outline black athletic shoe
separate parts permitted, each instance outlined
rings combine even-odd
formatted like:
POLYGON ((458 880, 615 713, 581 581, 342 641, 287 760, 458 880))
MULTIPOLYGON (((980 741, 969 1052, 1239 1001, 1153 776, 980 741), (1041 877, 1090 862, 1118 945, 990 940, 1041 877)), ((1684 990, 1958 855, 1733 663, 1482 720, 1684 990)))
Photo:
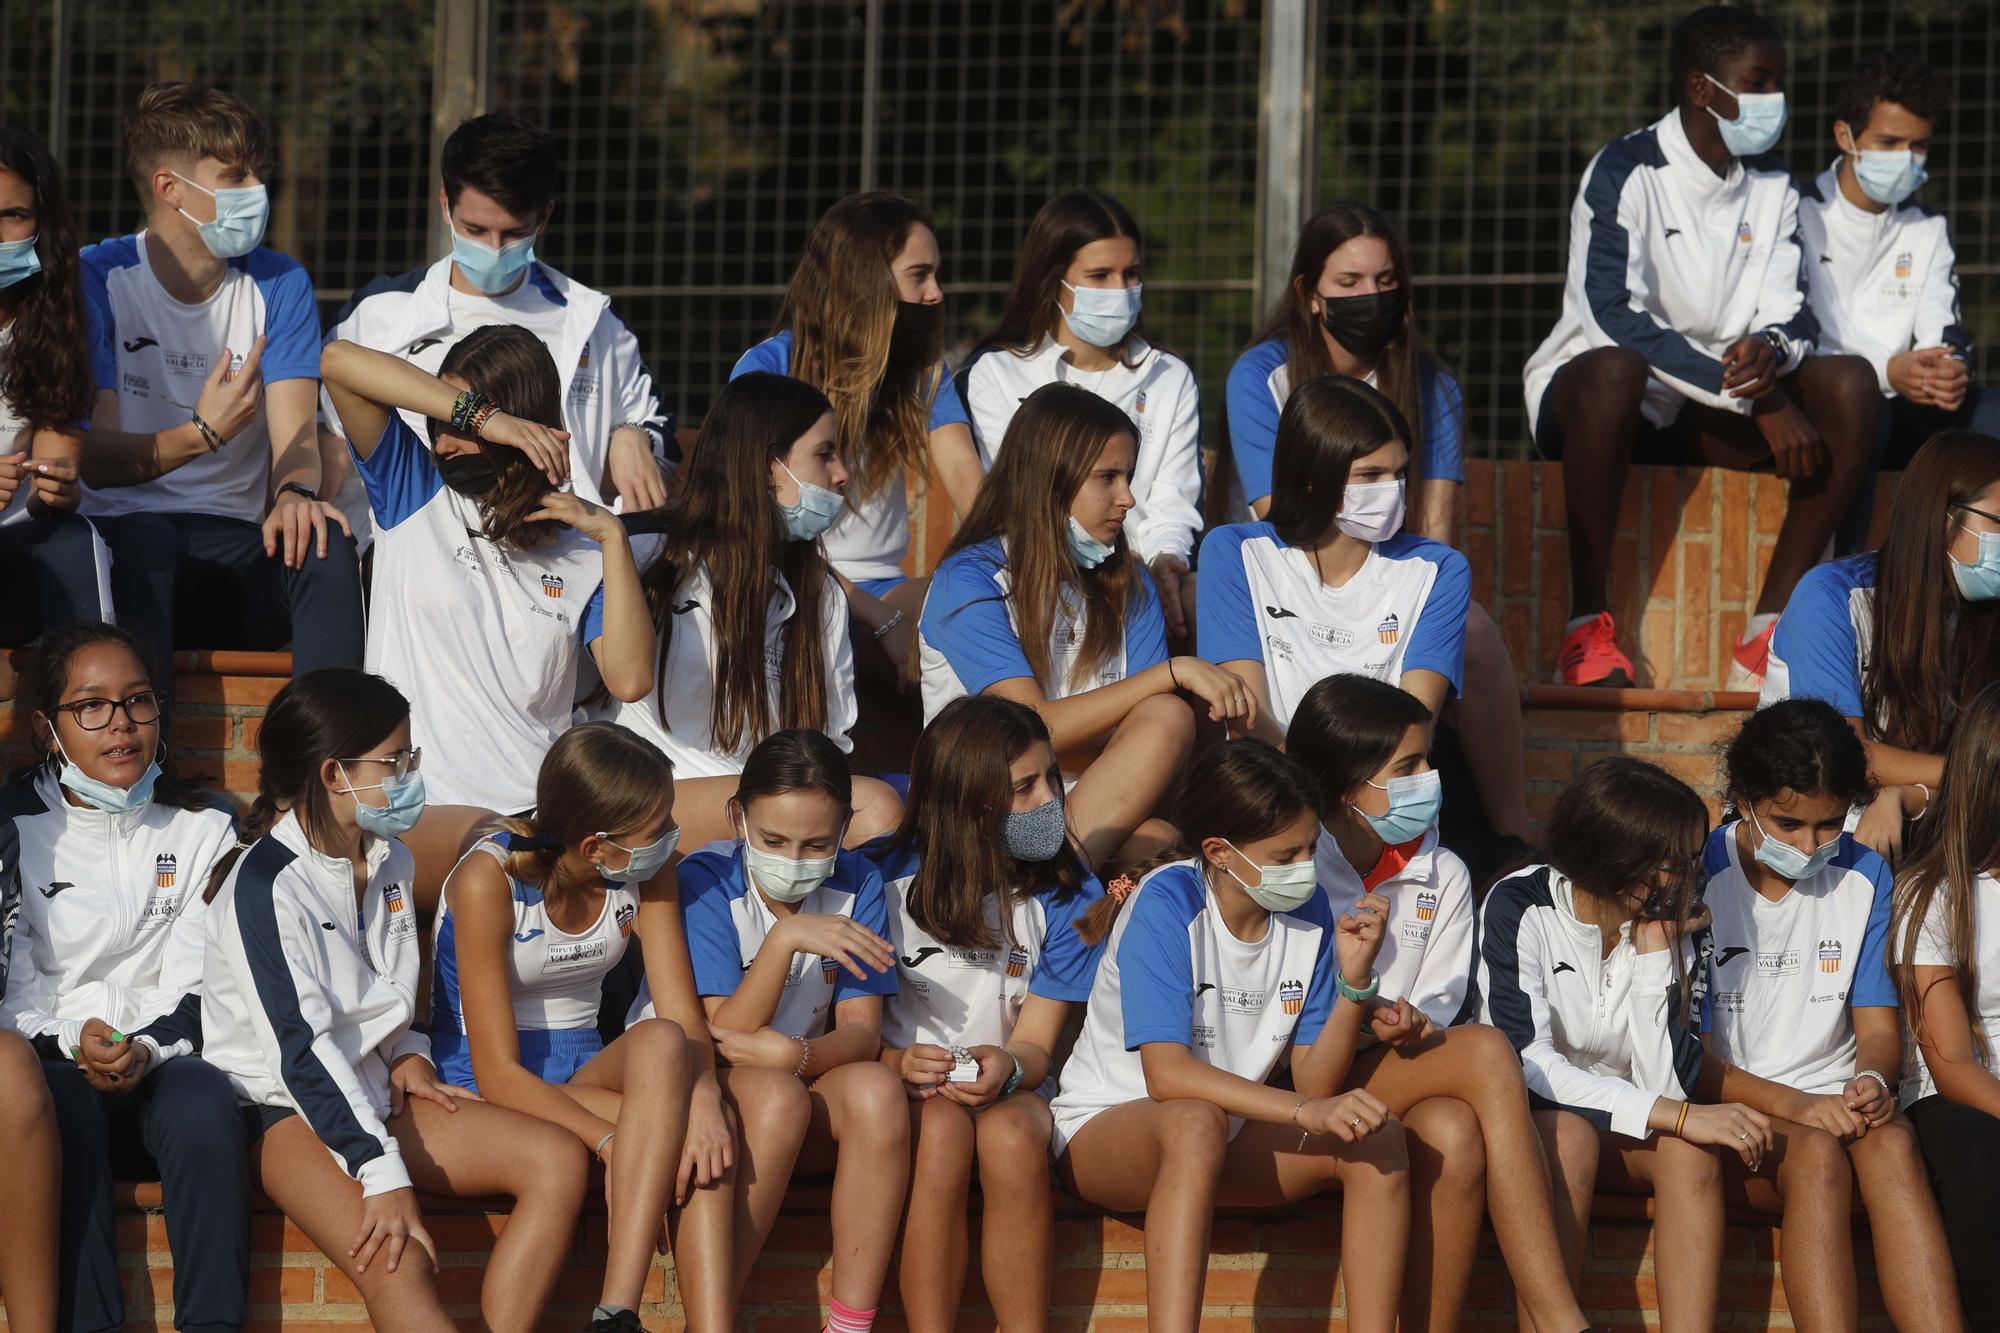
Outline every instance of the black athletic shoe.
POLYGON ((630 1309, 625 1309, 612 1316, 596 1319, 587 1325, 585 1333, 643 1333, 643 1326, 636 1312, 630 1309))

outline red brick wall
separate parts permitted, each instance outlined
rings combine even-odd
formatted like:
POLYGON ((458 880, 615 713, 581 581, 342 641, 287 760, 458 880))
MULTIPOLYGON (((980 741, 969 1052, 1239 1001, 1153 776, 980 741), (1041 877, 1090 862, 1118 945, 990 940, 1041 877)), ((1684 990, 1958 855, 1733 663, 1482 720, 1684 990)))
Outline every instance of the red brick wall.
MULTIPOLYGON (((1204 1333, 1302 1333, 1346 1329, 1339 1275, 1340 1224, 1337 1194, 1282 1213, 1222 1216, 1216 1220, 1204 1298, 1204 1333)), ((1052 1309, 1054 1329, 1107 1333, 1145 1329, 1143 1235, 1132 1220, 1095 1216, 1065 1206, 1056 1235, 1052 1309)), ((281 1216, 261 1206, 253 1221, 252 1328, 300 1333, 363 1326, 366 1314, 351 1283, 281 1216)), ((808 1331, 819 1329, 831 1271, 826 1190, 808 1187, 793 1192, 751 1279, 739 1329, 808 1331)), ((1633 1333, 1657 1323, 1653 1232, 1643 1200, 1599 1200, 1581 1292, 1584 1308, 1599 1324, 1633 1333)), ((1756 1220, 1733 1219, 1725 1235, 1722 1305, 1728 1328, 1790 1327, 1777 1256, 1778 1232, 1756 1220)), ((170 1330, 172 1269, 155 1186, 139 1186, 118 1225, 131 1328, 170 1330)), ((506 1219, 451 1200, 426 1200, 426 1223, 441 1248, 440 1292, 463 1327, 477 1327, 477 1299, 487 1250, 506 1219)), ((604 1245, 602 1213, 585 1218, 544 1327, 580 1328, 597 1293, 604 1245)), ((1497 1328, 1514 1323, 1511 1287, 1490 1232, 1483 1239, 1464 1324, 1497 1328)), ((670 1260, 655 1259, 641 1315, 649 1329, 683 1328, 670 1260)), ((1885 1328, 1866 1230, 1856 1230, 1865 1328, 1885 1328)), ((968 1331, 994 1328, 974 1263, 959 1327, 968 1331)), ((883 1330, 898 1330, 892 1275, 883 1330)))

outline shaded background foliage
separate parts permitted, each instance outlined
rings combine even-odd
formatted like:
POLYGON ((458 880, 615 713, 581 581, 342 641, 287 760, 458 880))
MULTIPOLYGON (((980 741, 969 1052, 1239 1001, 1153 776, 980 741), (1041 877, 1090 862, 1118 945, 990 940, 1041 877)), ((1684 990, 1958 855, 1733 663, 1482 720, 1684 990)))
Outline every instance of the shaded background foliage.
MULTIPOLYGON (((1027 219, 1050 193, 1087 183, 1123 197, 1148 231, 1147 326, 1197 367, 1211 429, 1219 425, 1222 379, 1252 325, 1262 15, 1280 0, 876 0, 732 0, 483 0, 491 29, 490 104, 544 122, 565 144, 565 188, 543 256, 613 295, 675 410, 697 419, 738 353, 767 330, 794 252, 820 210, 864 183, 897 189, 925 202, 939 218, 955 343, 966 348, 991 326, 1027 219)), ((1518 370, 1559 308, 1569 205, 1583 164, 1604 141, 1656 119, 1668 102, 1664 35, 1684 3, 1551 0, 1325 1, 1319 51, 1315 201, 1360 197, 1388 210, 1409 229, 1424 330, 1466 383, 1474 452, 1503 456, 1526 452, 1518 370)), ((261 108, 281 145, 272 240, 312 270, 328 316, 356 285, 429 258, 435 0, 0 0, 0 114, 54 139, 89 237, 131 229, 139 212, 118 151, 120 119, 149 79, 191 76, 228 86, 261 108)), ((1792 115, 1782 150, 1807 175, 1832 159, 1830 101, 1855 58, 1889 43, 1912 47, 1951 72, 1957 96, 1933 156, 1925 200, 1952 216, 1969 324, 1992 337, 2000 255, 1991 194, 2000 106, 1989 80, 2000 63, 2000 33, 1984 0, 1790 0, 1763 6, 1788 34, 1792 115)))

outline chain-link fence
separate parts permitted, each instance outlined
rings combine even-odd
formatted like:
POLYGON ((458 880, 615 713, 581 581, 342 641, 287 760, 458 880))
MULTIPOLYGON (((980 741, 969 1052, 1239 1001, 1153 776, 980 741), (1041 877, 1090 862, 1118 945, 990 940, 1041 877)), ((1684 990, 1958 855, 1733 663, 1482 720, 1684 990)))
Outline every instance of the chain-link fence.
MULTIPOLYGON (((840 196, 866 185, 897 189, 927 203, 939 220, 956 346, 966 348, 992 327, 1026 221, 1048 195, 1082 184, 1108 189, 1132 206, 1147 234, 1147 327, 1197 367, 1211 430, 1219 425, 1223 377, 1255 321, 1261 98, 1270 81, 1262 29, 1269 7, 1311 4, 1319 25, 1309 201, 1362 197, 1399 217, 1409 232, 1424 331, 1466 382, 1474 451, 1506 456, 1526 450, 1519 370, 1559 307, 1567 212, 1584 162, 1605 140, 1654 120, 1666 106, 1665 31, 1685 3, 1579 3, 1574 0, 1374 0, 313 0, 0 1, 0 114, 53 140, 89 236, 129 230, 138 214, 118 149, 120 120, 149 79, 190 76, 231 87, 265 112, 281 150, 272 241, 309 266, 329 313, 356 285, 430 260, 436 37, 445 10, 471 11, 487 45, 485 103, 545 123, 565 145, 565 188, 542 254, 611 296, 639 337, 670 406, 697 419, 738 353, 768 330, 791 260, 813 219, 840 196)), ((1990 191, 2000 119, 1988 72, 2000 66, 2000 32, 1983 0, 1787 0, 1764 8, 1787 31, 1792 118, 1783 148, 1802 173, 1831 160, 1830 100, 1855 58, 1892 43, 1913 47, 1951 73, 1957 97, 1933 155, 1925 200, 1951 214, 1972 329, 1993 337, 2000 248, 1990 191)), ((451 27, 445 59, 476 63, 451 27)))

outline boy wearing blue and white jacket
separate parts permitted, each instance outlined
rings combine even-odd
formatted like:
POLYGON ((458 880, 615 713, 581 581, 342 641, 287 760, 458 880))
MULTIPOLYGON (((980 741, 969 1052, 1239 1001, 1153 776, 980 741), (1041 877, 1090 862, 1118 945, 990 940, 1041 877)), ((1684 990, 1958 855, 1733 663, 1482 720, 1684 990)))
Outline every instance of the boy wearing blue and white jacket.
POLYGON ((1557 657, 1561 683, 1630 686, 1637 680, 1606 607, 1612 544, 1626 471, 1632 462, 1756 467, 1768 460, 1795 491, 1753 616, 1733 655, 1729 688, 1752 689, 1762 677, 1770 627, 1794 585, 1823 551, 1868 465, 1877 409, 1869 366, 1855 358, 1812 357, 1816 331, 1801 263, 1798 193, 1774 151, 1785 123, 1784 46, 1774 26, 1743 9, 1710 5, 1685 16, 1674 29, 1671 72, 1679 104, 1654 124, 1612 143, 1591 160, 1572 211, 1569 266, 1561 319, 1524 368, 1525 396, 1536 444, 1544 457, 1561 460, 1570 516, 1571 620, 1557 657))
MULTIPOLYGON (((449 228, 453 253, 420 268, 371 280, 336 314, 327 335, 398 356, 433 374, 453 347, 474 329, 499 323, 527 329, 544 343, 556 367, 576 495, 632 513, 666 503, 665 477, 680 457, 672 415, 664 410, 635 336, 614 312, 608 297, 535 257, 556 206, 560 168, 558 146, 545 130, 504 112, 463 121, 443 144, 438 205, 449 228)), ((358 527, 369 520, 368 504, 352 481, 341 502, 358 527)), ((336 432, 346 433, 331 396, 321 396, 326 419, 336 432)), ((423 419, 406 409, 403 418, 421 433, 423 419)))
POLYGON ((1894 888, 1889 863, 1842 830, 1850 812, 1872 797, 1865 749, 1845 719, 1824 701, 1796 698, 1753 713, 1729 745, 1722 764, 1735 817, 1709 836, 1705 859, 1710 926, 1701 964, 1707 976, 1701 1022, 1719 1096, 1769 1115, 1776 1144, 1776 1171, 1748 1177, 1725 1165, 1725 1185, 1752 1209, 1783 1214, 1786 1233, 1803 1226, 1798 1259, 1823 1271, 1787 1284, 1788 1303, 1816 1327, 1854 1327, 1857 1309, 1848 1218, 1856 1185, 1878 1236, 1876 1259, 1886 1305, 1896 1328, 1951 1329, 1965 1326, 1951 1284, 1935 1280, 1953 1262, 1914 1127, 1896 1108, 1904 1026, 1886 958, 1894 888))
POLYGON ((273 148, 253 110, 229 94, 185 82, 147 87, 127 128, 127 155, 147 221, 143 231, 85 247, 80 260, 96 396, 83 455, 84 512, 113 550, 112 589, 122 622, 135 628, 161 658, 176 648, 292 649, 295 671, 360 663, 363 649, 362 598, 356 549, 345 520, 324 496, 316 421, 319 327, 312 280, 295 259, 264 247, 273 148))

